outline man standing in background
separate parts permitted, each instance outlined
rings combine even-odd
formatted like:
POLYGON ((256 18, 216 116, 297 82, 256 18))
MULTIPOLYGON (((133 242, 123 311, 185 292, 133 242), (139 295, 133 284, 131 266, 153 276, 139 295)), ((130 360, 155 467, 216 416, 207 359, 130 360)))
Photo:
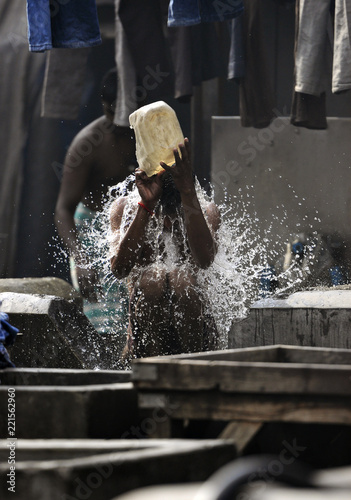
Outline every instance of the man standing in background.
POLYGON ((123 181, 136 168, 134 132, 128 127, 120 127, 113 123, 114 112, 117 90, 117 72, 114 68, 104 76, 101 86, 101 98, 104 114, 82 129, 73 140, 66 154, 61 184, 55 211, 55 223, 66 248, 69 250, 71 258, 71 275, 73 284, 78 288, 84 299, 84 311, 99 333, 110 333, 117 315, 121 316, 121 322, 127 313, 125 304, 116 314, 117 293, 124 295, 124 288, 119 285, 106 292, 103 288, 98 270, 93 267, 87 248, 94 245, 94 241, 87 241, 92 223, 107 201, 109 188, 123 181), (107 295, 111 296, 113 303, 113 310, 107 295))

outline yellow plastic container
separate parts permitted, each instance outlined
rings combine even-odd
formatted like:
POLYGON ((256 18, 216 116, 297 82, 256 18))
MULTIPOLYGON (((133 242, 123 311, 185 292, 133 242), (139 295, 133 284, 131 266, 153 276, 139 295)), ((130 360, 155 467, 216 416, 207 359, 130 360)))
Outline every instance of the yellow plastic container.
POLYGON ((169 105, 162 101, 157 102, 144 106, 132 113, 129 117, 130 126, 134 129, 136 141, 136 156, 140 169, 146 172, 149 177, 163 170, 160 165, 160 161, 164 161, 167 165, 171 165, 175 162, 173 151, 179 144, 184 142, 183 134, 175 112, 169 105))

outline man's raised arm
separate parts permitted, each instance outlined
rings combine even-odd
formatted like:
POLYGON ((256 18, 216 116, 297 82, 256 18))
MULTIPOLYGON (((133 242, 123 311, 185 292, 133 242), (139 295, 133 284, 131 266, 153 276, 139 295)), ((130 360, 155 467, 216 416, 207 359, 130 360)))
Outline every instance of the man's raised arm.
POLYGON ((175 165, 169 166, 162 162, 160 163, 163 168, 172 175, 175 184, 180 193, 184 214, 184 219, 189 246, 194 260, 197 266, 201 268, 206 268, 211 265, 216 255, 217 247, 215 235, 220 223, 220 218, 219 211, 215 204, 211 203, 207 209, 207 223, 198 199, 194 183, 190 159, 191 155, 189 142, 186 138, 183 144, 179 145, 181 156, 176 148, 174 151, 175 165))

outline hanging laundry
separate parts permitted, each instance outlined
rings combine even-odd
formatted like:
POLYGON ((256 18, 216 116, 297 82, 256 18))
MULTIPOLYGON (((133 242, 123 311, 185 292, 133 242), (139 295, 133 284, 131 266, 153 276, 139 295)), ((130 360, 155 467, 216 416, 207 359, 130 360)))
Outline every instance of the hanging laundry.
POLYGON ((129 48, 127 36, 125 32, 119 15, 119 11, 121 0, 115 0, 115 59, 118 77, 116 104, 114 122, 116 125, 129 127, 129 115, 137 109, 135 91, 137 78, 134 64, 131 53, 129 48))
POLYGON ((32 52, 41 52, 55 48, 80 48, 96 46, 101 43, 101 38, 97 14, 96 4, 95 0, 76 0, 72 1, 64 0, 27 0, 27 12, 28 32, 29 50, 32 52))
MULTIPOLYGON (((185 28, 190 30, 192 35, 191 49, 192 57, 192 71, 193 85, 199 85, 203 82, 214 78, 221 77, 225 78, 227 73, 227 55, 219 38, 215 23, 203 23, 198 25, 185 28)), ((170 27, 170 30, 175 29, 170 27)))
POLYGON ((295 71, 295 91, 316 96, 320 96, 330 85, 329 81, 330 65, 332 69, 332 80, 331 89, 334 94, 351 89, 351 45, 350 41, 351 23, 351 0, 335 0, 335 5, 333 0, 319 0, 317 9, 315 0, 300 0, 297 18, 299 27, 296 36, 295 71))
POLYGON ((41 105, 41 117, 58 118, 65 120, 74 120, 78 118, 79 114, 82 93, 86 81, 87 67, 87 61, 91 50, 90 48, 66 49, 54 49, 47 53, 41 105))
POLYGON ((243 14, 241 14, 230 21, 230 49, 228 67, 228 79, 237 79, 245 76, 245 49, 244 45, 243 24, 244 20, 243 18, 243 14))
POLYGON ((149 103, 161 100, 167 101, 174 98, 181 102, 189 102, 193 92, 193 86, 200 85, 203 81, 226 75, 225 58, 221 53, 221 45, 214 23, 202 24, 194 26, 167 27, 167 21, 169 0, 115 0, 116 14, 116 65, 119 78, 115 117, 114 122, 119 125, 128 124, 128 116, 139 107, 149 103))
MULTIPOLYGON (((291 124, 311 129, 323 129, 327 128, 326 111, 326 95, 324 91, 319 94, 321 95, 314 95, 302 92, 297 92, 294 88, 290 120, 291 124)), ((296 0, 295 17, 295 37, 294 56, 296 62, 297 54, 297 48, 300 30, 300 4, 299 0, 296 0)), ((296 80, 297 67, 295 63, 295 82, 296 80)))
POLYGON ((239 100, 241 123, 242 127, 249 127, 262 128, 267 127, 275 116, 274 112, 275 104, 272 82, 268 71, 268 67, 266 58, 264 34, 262 19, 262 8, 264 8, 261 0, 244 0, 243 27, 245 66, 245 76, 239 80, 240 85, 239 90, 239 100))
POLYGON ((324 91, 320 96, 316 96, 303 93, 294 92, 290 120, 291 124, 311 129, 327 129, 326 108, 326 95, 324 91))
POLYGON ((164 100, 173 95, 174 83, 170 59, 168 55, 167 46, 163 30, 162 15, 162 2, 158 0, 120 0, 119 12, 119 16, 125 32, 136 72, 137 80, 137 85, 135 89, 135 96, 138 107, 160 100, 164 100))
POLYGON ((223 21, 234 18, 240 14, 244 9, 242 0, 172 0, 169 2, 168 17, 168 26, 172 27, 177 26, 190 26, 205 22, 212 22, 223 21))
MULTIPOLYGON (((167 34, 167 38, 170 48, 170 52, 174 70, 174 97, 180 101, 178 102, 189 102, 193 93, 193 87, 194 83, 193 78, 193 56, 191 48, 193 45, 193 40, 191 27, 185 27, 181 26, 166 30, 167 34)), ((195 41, 195 48, 199 42, 199 40, 195 41)))

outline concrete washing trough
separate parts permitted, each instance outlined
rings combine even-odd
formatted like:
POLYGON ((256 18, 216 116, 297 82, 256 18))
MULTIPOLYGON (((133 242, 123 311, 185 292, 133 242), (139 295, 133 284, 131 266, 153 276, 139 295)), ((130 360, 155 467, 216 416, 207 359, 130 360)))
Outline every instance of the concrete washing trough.
MULTIPOLYGON (((0 371, 0 415, 7 415, 8 395, 8 388, 15 388, 16 428, 16 437, 34 439, 71 438, 119 438, 130 429, 130 425, 136 425, 139 420, 136 391, 130 380, 130 375, 129 371, 95 370, 35 369, 19 369, 13 368, 0 371)), ((7 419, 3 417, 0 421, 0 438, 8 438, 7 419)))
MULTIPOLYGON (((202 364, 206 359, 191 360, 195 356, 238 356, 241 347, 255 346, 257 350, 285 351, 284 346, 301 346, 309 352, 312 346, 350 349, 349 333, 351 324, 351 289, 299 292, 285 299, 265 299, 254 304, 249 317, 233 326, 229 336, 230 351, 173 357, 169 361, 172 374, 178 366, 185 371, 187 381, 181 392, 176 386, 184 379, 177 375, 174 382, 168 377, 159 377, 163 384, 171 384, 172 394, 154 394, 155 370, 150 364, 157 363, 157 370, 168 359, 140 360, 134 363, 133 372, 108 369, 111 365, 111 351, 90 324, 74 301, 57 296, 8 292, 0 293, 3 311, 8 313, 13 324, 22 330, 10 354, 19 368, 0 371, 0 415, 8 415, 8 388, 15 389, 16 413, 16 433, 14 441, 9 438, 6 418, 0 418, 0 498, 8 498, 9 453, 16 453, 16 498, 20 500, 67 500, 87 498, 94 500, 108 500, 133 489, 151 485, 204 481, 221 466, 237 457, 239 448, 237 418, 242 432, 243 406, 240 399, 234 414, 224 419, 223 408, 228 412, 227 395, 224 408, 210 393, 205 394, 204 405, 198 404, 199 388, 192 394, 188 404, 171 399, 182 397, 191 384, 201 384, 202 379, 185 369, 189 363, 202 364), (228 421, 228 431, 215 440, 170 439, 171 423, 192 419, 185 411, 191 407, 195 410, 194 419, 206 418, 204 407, 211 418, 228 421), (148 386, 140 388, 140 366, 144 368, 148 386), (150 435, 160 437, 165 439, 150 439, 150 435)), ((254 418, 244 423, 246 435, 259 432, 262 423, 257 421, 257 411, 254 407, 254 418)), ((218 377, 223 384, 223 360, 220 360, 218 377)), ((204 388, 209 378, 208 366, 204 366, 204 388)), ((342 407, 342 418, 349 417, 349 409, 342 407)), ((254 404, 265 396, 254 394, 254 404)), ((229 376, 226 383, 235 383, 236 377, 229 376)), ((247 362, 252 364, 251 349, 244 350, 250 354, 247 362)), ((209 359, 212 369, 216 363, 209 359)), ((318 415, 324 415, 324 406, 318 415)), ((273 420, 270 412, 267 421, 273 420)))
POLYGON ((86 369, 115 369, 118 364, 118 355, 119 347, 113 334, 104 336, 98 333, 77 304, 76 300, 69 300, 60 296, 9 292, 1 292, 0 297, 0 311, 7 313, 11 324, 20 330, 14 345, 8 349, 11 359, 17 367, 32 367, 86 369))
POLYGON ((281 344, 288 345, 351 349, 351 285, 344 285, 339 287, 296 292, 284 299, 267 298, 259 300, 251 306, 249 316, 240 322, 234 323, 229 334, 229 349, 281 344))
POLYGON ((6 278, 0 279, 0 293, 7 292, 40 295, 51 295, 63 298, 69 301, 73 301, 76 303, 77 307, 83 310, 83 299, 79 292, 78 292, 65 280, 55 277, 46 277, 34 278, 29 277, 25 278, 6 278))
MULTIPOLYGON (((12 449, 16 456, 15 485, 15 499, 20 500, 73 500, 77 499, 108 500, 127 491, 149 485, 205 481, 208 477, 225 464, 236 458, 235 444, 227 440, 207 440, 203 441, 185 440, 69 440, 34 441, 18 439, 12 449)), ((11 451, 8 441, 0 441, 0 498, 10 498, 7 485, 9 468, 7 461, 11 451)))

